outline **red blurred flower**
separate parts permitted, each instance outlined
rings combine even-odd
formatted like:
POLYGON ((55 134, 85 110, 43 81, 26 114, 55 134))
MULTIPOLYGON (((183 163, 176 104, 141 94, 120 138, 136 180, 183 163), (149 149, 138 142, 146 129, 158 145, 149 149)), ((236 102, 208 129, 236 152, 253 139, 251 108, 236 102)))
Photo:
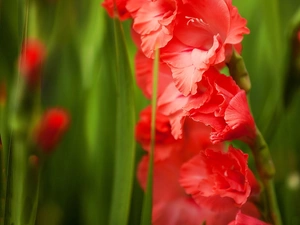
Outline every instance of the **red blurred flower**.
POLYGON ((224 211, 234 207, 240 207, 245 204, 251 192, 251 188, 249 179, 254 179, 249 168, 248 169, 247 160, 248 156, 241 151, 230 146, 228 152, 216 151, 217 150, 208 149, 202 152, 183 165, 181 169, 180 179, 180 183, 186 190, 187 194, 191 194, 194 200, 199 204, 207 207, 215 211, 224 211))
POLYGON ((126 8, 127 0, 104 0, 104 2, 100 5, 105 8, 110 17, 116 17, 123 21, 131 17, 129 12, 128 12, 126 8), (117 9, 117 12, 114 10, 117 9), (116 6, 113 5, 116 4, 116 6))
POLYGON ((5 105, 7 98, 7 92, 6 83, 4 81, 0 81, 0 106, 1 106, 5 105))
POLYGON ((32 85, 36 85, 40 80, 40 75, 43 63, 44 63, 46 50, 45 51, 45 47, 39 40, 35 40, 31 39, 25 42, 23 46, 21 54, 19 60, 19 67, 21 75, 25 78, 28 84, 32 85))
POLYGON ((69 114, 64 110, 63 109, 53 108, 54 109, 49 109, 43 116, 40 121, 36 129, 36 135, 35 139, 36 143, 44 152, 49 153, 53 150, 53 149, 58 143, 62 136, 65 132, 69 126, 70 118, 69 114))
POLYGON ((39 159, 38 156, 34 155, 30 155, 28 159, 28 161, 29 165, 33 168, 37 168, 38 167, 40 162, 39 163, 39 159))
POLYGON ((258 219, 244 214, 240 211, 239 211, 236 216, 235 220, 229 223, 228 225, 271 225, 269 224, 264 222, 258 219))

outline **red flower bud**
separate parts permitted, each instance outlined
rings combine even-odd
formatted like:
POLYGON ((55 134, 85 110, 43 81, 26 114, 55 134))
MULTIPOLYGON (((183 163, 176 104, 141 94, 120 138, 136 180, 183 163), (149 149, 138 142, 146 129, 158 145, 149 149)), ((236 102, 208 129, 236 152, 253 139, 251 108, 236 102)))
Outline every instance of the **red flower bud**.
POLYGON ((3 82, 1 82, 0 85, 0 105, 5 105, 7 96, 6 84, 3 82))
POLYGON ((44 114, 37 127, 36 138, 36 143, 44 152, 49 153, 53 150, 68 127, 70 121, 70 117, 66 111, 62 109, 55 108, 49 110, 44 114))
POLYGON ((19 67, 21 74, 26 80, 29 85, 33 85, 37 84, 40 79, 40 74, 41 70, 45 57, 45 47, 40 41, 36 40, 28 40, 23 46, 19 61, 19 67))

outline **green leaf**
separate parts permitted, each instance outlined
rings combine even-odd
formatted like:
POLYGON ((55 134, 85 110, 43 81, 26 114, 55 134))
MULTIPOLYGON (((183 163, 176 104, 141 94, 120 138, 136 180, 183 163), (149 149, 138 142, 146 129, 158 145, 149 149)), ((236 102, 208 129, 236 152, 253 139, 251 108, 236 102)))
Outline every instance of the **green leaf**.
POLYGON ((130 210, 130 205, 134 174, 135 146, 134 133, 135 117, 133 85, 133 81, 128 57, 123 30, 120 21, 116 19, 114 25, 116 52, 116 60, 115 64, 117 75, 116 74, 117 97, 116 141, 114 173, 113 190, 109 223, 111 225, 123 225, 127 224, 130 210))
POLYGON ((105 33, 103 41, 100 48, 97 60, 98 70, 95 74, 97 74, 91 83, 91 88, 88 94, 86 125, 86 130, 88 145, 88 162, 86 162, 87 170, 87 179, 86 190, 83 194, 84 208, 83 206, 84 224, 88 225, 101 224, 108 224, 112 189, 111 189, 113 178, 112 173, 114 165, 116 134, 116 128, 114 125, 116 122, 116 88, 114 76, 111 75, 115 73, 114 61, 115 59, 115 47, 110 45, 114 37, 113 22, 110 18, 105 18, 102 23, 105 27, 105 33))

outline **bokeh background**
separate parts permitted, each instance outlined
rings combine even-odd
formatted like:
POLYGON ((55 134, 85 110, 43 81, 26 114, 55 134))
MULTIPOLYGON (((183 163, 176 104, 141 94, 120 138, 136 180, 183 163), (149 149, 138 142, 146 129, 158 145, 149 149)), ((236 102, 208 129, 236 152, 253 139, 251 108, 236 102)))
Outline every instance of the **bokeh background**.
MULTIPOLYGON (((12 95, 18 74, 17 62, 24 37, 34 38, 43 42, 47 49, 47 55, 42 74, 42 87, 41 108, 58 107, 65 107, 71 113, 71 126, 54 153, 48 157, 43 167, 37 220, 36 225, 114 225, 114 218, 119 216, 123 224, 135 225, 140 223, 143 193, 136 180, 135 167, 143 152, 138 144, 134 144, 132 129, 141 109, 149 103, 143 96, 137 87, 134 78, 134 55, 136 49, 130 37, 130 21, 122 22, 122 30, 118 24, 108 17, 99 0, 0 0, 0 82, 7 85, 7 102, 4 113, 6 119, 1 121, 1 127, 8 127, 11 110, 10 106, 14 100, 12 95), (130 142, 131 150, 119 146, 124 139, 130 142), (118 101, 125 97, 125 103, 121 109, 118 101), (120 73, 127 77, 125 81, 119 78, 120 73), (128 211, 128 216, 121 215, 120 211, 128 211)), ((242 54, 251 78, 252 86, 250 97, 252 112, 257 123, 270 147, 277 171, 275 180, 276 190, 284 224, 289 225, 300 225, 300 219, 300 82, 300 41, 296 38, 300 28, 300 0, 261 0, 243 1, 233 0, 233 5, 237 6, 241 15, 247 19, 251 33, 244 38, 242 54)), ((0 136, 9 142, 10 136, 9 130, 7 136, 0 136)), ((249 162, 253 167, 253 158, 249 162)))

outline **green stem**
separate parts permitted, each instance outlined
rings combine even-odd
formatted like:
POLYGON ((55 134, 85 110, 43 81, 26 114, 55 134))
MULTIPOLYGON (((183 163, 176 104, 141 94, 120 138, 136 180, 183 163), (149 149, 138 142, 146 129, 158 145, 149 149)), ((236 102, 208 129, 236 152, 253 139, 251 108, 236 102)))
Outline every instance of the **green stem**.
MULTIPOLYGON (((273 179, 275 175, 275 169, 271 155, 267 144, 258 128, 256 128, 256 137, 253 143, 249 145, 252 151, 258 172, 264 186, 266 198, 268 219, 272 222, 273 225, 280 225, 282 224, 281 220, 280 211, 279 212, 276 196, 273 179)), ((245 90, 248 94, 251 88, 250 78, 243 59, 234 49, 229 63, 227 65, 229 69, 231 75, 241 89, 245 90)))
POLYGON ((32 153, 35 149, 32 147, 31 140, 31 133, 32 121, 34 120, 34 116, 39 107, 39 97, 40 95, 39 90, 32 90, 27 85, 24 79, 20 79, 16 86, 16 93, 13 104, 12 115, 10 122, 10 127, 12 131, 12 137, 13 145, 11 149, 8 173, 8 179, 6 208, 5 221, 8 221, 8 224, 21 225, 34 225, 36 216, 38 199, 39 177, 39 169, 30 165, 29 158, 32 153))
POLYGON ((268 215, 270 218, 270 219, 274 225, 281 225, 282 223, 280 212, 278 208, 276 195, 275 190, 274 182, 273 179, 263 179, 262 182, 263 180, 264 187, 266 191, 266 199, 268 203, 268 215))
MULTIPOLYGON (((32 147, 31 138, 31 129, 34 115, 39 112, 40 106, 40 93, 39 86, 33 88, 28 86, 27 82, 23 78, 19 71, 15 86, 14 95, 12 101, 13 106, 12 108, 10 121, 10 127, 12 134, 12 139, 13 145, 10 151, 8 162, 7 188, 5 214, 5 224, 24 225, 34 225, 36 216, 38 199, 39 179, 39 171, 35 168, 31 168, 29 164, 29 157, 35 149, 32 147)), ((29 16, 30 0, 23 0, 19 7, 22 9, 22 16, 24 21, 23 26, 22 38, 23 46, 27 45, 26 44, 28 33, 28 20, 29 16)))
POLYGON ((15 135, 14 142, 14 147, 11 152, 12 156, 12 171, 10 171, 12 174, 12 193, 11 212, 12 218, 11 216, 12 222, 11 220, 12 223, 17 225, 21 225, 23 220, 23 213, 22 213, 25 203, 25 183, 26 181, 25 176, 27 172, 26 159, 26 152, 25 143, 23 137, 20 135, 15 135))
POLYGON ((263 184, 266 197, 267 205, 267 214, 269 219, 273 225, 282 225, 280 213, 277 202, 273 179, 275 174, 275 169, 269 149, 260 131, 256 128, 257 135, 253 145, 250 145, 255 161, 257 169, 263 184))
POLYGON ((256 127, 256 138, 253 145, 249 147, 251 147, 253 155, 254 155, 256 164, 260 177, 264 179, 269 179, 274 177, 275 173, 275 169, 271 156, 268 146, 263 137, 260 131, 256 127))
POLYGON ((152 207, 153 179, 154 160, 155 142, 156 119, 157 97, 158 76, 159 70, 159 51, 158 47, 155 51, 155 55, 153 69, 152 93, 151 112, 151 147, 149 153, 149 163, 148 168, 147 183, 143 205, 142 217, 141 221, 141 225, 150 225, 152 220, 152 207))
POLYGON ((3 147, 4 146, 0 145, 0 165, 1 163, 0 170, 1 168, 0 175, 0 183, 1 181, 0 189, 1 197, 0 202, 1 200, 0 209, 0 225, 3 225, 4 223, 4 217, 5 207, 6 191, 5 192, 6 186, 5 168, 4 162, 3 151, 3 147))
POLYGON ((3 98, 3 96, 0 96, 0 132, 1 136, 0 153, 0 183, 0 194, 1 198, 0 211, 0 225, 4 224, 5 207, 6 197, 6 184, 7 186, 6 179, 6 149, 7 151, 6 144, 6 128, 5 111, 6 107, 5 109, 6 98, 3 98))

